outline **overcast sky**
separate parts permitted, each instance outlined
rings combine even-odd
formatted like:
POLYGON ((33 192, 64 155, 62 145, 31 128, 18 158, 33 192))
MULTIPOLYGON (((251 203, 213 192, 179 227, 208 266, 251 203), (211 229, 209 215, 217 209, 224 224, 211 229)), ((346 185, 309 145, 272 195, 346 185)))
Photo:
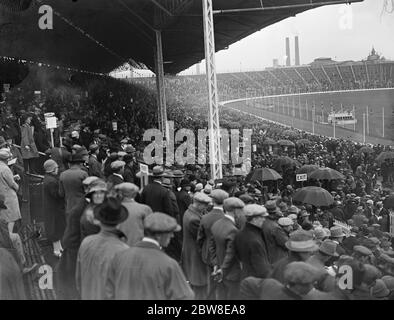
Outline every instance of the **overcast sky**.
MULTIPOLYGON (((230 46, 228 50, 219 51, 216 55, 217 72, 257 70, 272 66, 272 60, 276 57, 281 65, 285 64, 285 38, 290 36, 291 60, 294 65, 294 36, 299 35, 301 64, 308 64, 318 57, 330 57, 337 61, 350 60, 358 61, 366 58, 372 47, 388 59, 394 60, 394 13, 382 12, 386 0, 365 0, 361 3, 354 3, 349 6, 343 5, 327 6, 310 10, 272 25, 230 46)), ((195 73, 196 69, 194 65, 184 73, 195 73)), ((201 70, 205 68, 202 63, 201 70)))

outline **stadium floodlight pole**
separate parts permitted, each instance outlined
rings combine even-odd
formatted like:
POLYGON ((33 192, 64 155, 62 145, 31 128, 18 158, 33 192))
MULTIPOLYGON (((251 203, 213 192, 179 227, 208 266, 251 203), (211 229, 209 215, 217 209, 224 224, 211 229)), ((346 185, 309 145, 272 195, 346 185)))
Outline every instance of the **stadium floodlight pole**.
POLYGON ((164 136, 165 135, 168 139, 167 124, 166 100, 165 89, 165 84, 163 62, 162 42, 161 35, 161 30, 155 30, 156 38, 156 49, 155 53, 156 63, 156 81, 158 94, 159 114, 159 128, 164 136))
POLYGON ((312 133, 314 136, 315 132, 315 105, 313 102, 312 111, 312 133))
POLYGON ((299 100, 299 104, 298 102, 299 108, 299 118, 302 119, 301 108, 301 91, 299 88, 299 96, 298 94, 299 100))
POLYGON ((219 109, 217 87, 217 83, 215 59, 215 48, 213 10, 212 0, 202 0, 203 12, 204 40, 206 67, 206 73, 208 88, 209 111, 209 115, 208 119, 210 163, 211 169, 211 176, 214 180, 222 178, 222 160, 220 146, 220 136, 219 109))
POLYGON ((367 135, 369 135, 369 108, 367 104, 366 109, 366 121, 367 135))
POLYGON ((355 107, 353 104, 353 116, 354 120, 353 127, 354 131, 356 131, 356 121, 357 119, 355 115, 355 107))

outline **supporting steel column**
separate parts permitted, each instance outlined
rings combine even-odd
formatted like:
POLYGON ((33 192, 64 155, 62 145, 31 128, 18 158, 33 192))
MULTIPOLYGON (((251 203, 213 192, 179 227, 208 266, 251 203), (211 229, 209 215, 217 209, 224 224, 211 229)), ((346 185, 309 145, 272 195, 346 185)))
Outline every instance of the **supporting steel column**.
POLYGON ((219 112, 216 71, 215 62, 215 51, 214 32, 213 9, 212 0, 202 0, 203 10, 204 40, 206 65, 206 73, 208 85, 209 113, 208 123, 209 137, 209 147, 210 155, 211 175, 212 179, 222 179, 222 162, 220 146, 220 135, 219 112))
POLYGON ((156 63, 156 81, 158 97, 158 103, 159 113, 158 111, 159 119, 159 129, 163 134, 163 136, 166 136, 167 122, 166 102, 165 85, 162 48, 161 30, 155 30, 156 38, 155 65, 156 63))

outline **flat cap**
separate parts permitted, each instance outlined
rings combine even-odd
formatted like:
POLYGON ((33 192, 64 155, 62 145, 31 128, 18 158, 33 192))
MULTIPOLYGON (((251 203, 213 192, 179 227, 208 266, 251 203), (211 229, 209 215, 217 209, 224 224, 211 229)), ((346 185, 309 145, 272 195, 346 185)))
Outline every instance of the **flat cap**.
POLYGON ((128 197, 128 196, 130 197, 134 195, 139 192, 139 187, 136 185, 132 183, 127 182, 123 182, 115 186, 115 190, 118 190, 123 196, 128 197))
POLYGON ((278 223, 279 225, 284 227, 288 226, 292 226, 294 224, 293 220, 287 217, 283 217, 278 219, 278 223))
POLYGON ((99 146, 96 144, 91 144, 89 147, 90 152, 94 152, 99 149, 99 146))
POLYGON ((125 166, 125 162, 123 161, 117 160, 111 163, 111 169, 117 169, 121 168, 125 166))
POLYGON ((285 283, 298 284, 309 284, 315 282, 320 275, 320 273, 318 269, 310 264, 303 262, 292 262, 285 267, 284 273, 284 277, 285 283))
POLYGON ((202 192, 196 192, 193 198, 194 201, 196 202, 208 204, 211 203, 211 198, 209 196, 202 192))
POLYGON ((84 186, 88 186, 94 181, 100 178, 95 176, 94 176, 90 176, 86 178, 82 181, 82 182, 84 186))
POLYGON ((370 256, 372 255, 372 251, 364 246, 360 245, 357 245, 353 247, 353 251, 358 253, 364 256, 370 256))
POLYGON ((265 207, 257 204, 246 204, 244 208, 244 213, 246 217, 263 216, 261 217, 269 216, 265 207))
POLYGON ((152 232, 177 232, 181 230, 181 229, 180 225, 178 225, 176 220, 170 216, 166 214, 158 212, 154 212, 146 217, 144 220, 144 228, 152 232))
POLYGON ((287 211, 287 213, 291 213, 298 214, 300 210, 295 206, 293 205, 289 207, 287 211))
POLYGON ((117 153, 119 157, 123 157, 127 155, 127 153, 123 151, 120 151, 117 153))
POLYGON ((288 217, 289 218, 293 220, 297 220, 297 215, 295 214, 289 214, 288 217))
POLYGON ((215 203, 219 204, 223 204, 224 200, 228 198, 229 198, 229 194, 225 191, 221 189, 215 189, 213 190, 212 190, 209 196, 213 199, 215 203))
POLYGON ((223 203, 223 207, 224 211, 231 211, 234 209, 240 208, 244 208, 245 204, 244 205, 243 201, 238 198, 234 197, 230 197, 226 199, 225 199, 223 203))
POLYGON ((248 194, 243 194, 239 196, 240 201, 241 200, 246 204, 253 204, 255 201, 253 197, 248 194))

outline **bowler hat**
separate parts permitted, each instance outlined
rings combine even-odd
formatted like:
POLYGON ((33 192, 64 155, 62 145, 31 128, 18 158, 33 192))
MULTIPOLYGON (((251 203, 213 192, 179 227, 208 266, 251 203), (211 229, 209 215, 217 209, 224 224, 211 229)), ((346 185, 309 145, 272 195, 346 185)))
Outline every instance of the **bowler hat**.
POLYGON ((144 220, 144 228, 152 232, 166 233, 169 232, 177 232, 181 230, 181 226, 177 224, 177 221, 172 217, 166 214, 158 212, 154 212, 146 217, 144 220))
POLYGON ((327 239, 320 244, 319 251, 327 255, 335 257, 338 257, 339 255, 336 251, 337 245, 334 241, 327 239))
POLYGON ((162 176, 164 172, 163 168, 160 166, 155 166, 152 170, 152 175, 155 176, 162 176))
POLYGON ((162 181, 162 185, 167 188, 171 188, 172 187, 171 180, 168 178, 164 178, 162 181))
POLYGON ((229 194, 225 191, 221 189, 213 189, 209 195, 214 201, 216 203, 220 205, 223 204, 224 200, 228 198, 229 196, 229 194))
POLYGON ((100 147, 96 144, 91 144, 89 147, 90 152, 92 153, 98 150, 99 148, 100 147))
POLYGON ((100 221, 103 225, 115 226, 119 224, 127 219, 129 214, 127 209, 123 206, 122 206, 120 201, 115 198, 107 198, 103 203, 97 206, 94 210, 94 215, 96 219, 100 221))
POLYGON ((296 252, 312 252, 317 251, 318 247, 318 246, 314 240, 312 235, 310 232, 303 230, 299 230, 292 232, 289 239, 285 244, 288 250, 296 252))
POLYGON ((276 201, 272 200, 265 202, 265 206, 269 214, 275 213, 279 210, 278 209, 276 205, 276 201))

